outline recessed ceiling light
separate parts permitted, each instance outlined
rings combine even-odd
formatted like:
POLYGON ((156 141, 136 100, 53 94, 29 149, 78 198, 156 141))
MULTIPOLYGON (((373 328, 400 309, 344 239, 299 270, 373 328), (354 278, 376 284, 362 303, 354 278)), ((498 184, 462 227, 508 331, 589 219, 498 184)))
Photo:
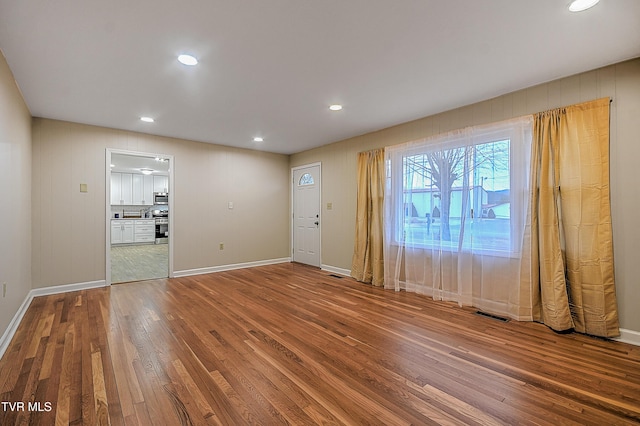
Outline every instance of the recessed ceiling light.
POLYGON ((154 121, 154 119, 152 117, 144 116, 139 118, 141 119, 140 120, 144 122, 151 123, 155 122, 154 121))
POLYGON ((194 56, 187 54, 182 54, 178 56, 178 61, 185 65, 192 66, 198 64, 198 60, 194 56))
POLYGON ((596 5, 599 1, 600 0, 574 0, 569 6, 569 10, 573 12, 578 12, 586 10, 596 5))
POLYGON ((330 105, 329 108, 332 111, 339 111, 343 109, 342 105, 338 104, 332 104, 334 105, 330 105))
POLYGON ((254 137, 253 140, 255 142, 262 142, 265 140, 261 137, 254 137))

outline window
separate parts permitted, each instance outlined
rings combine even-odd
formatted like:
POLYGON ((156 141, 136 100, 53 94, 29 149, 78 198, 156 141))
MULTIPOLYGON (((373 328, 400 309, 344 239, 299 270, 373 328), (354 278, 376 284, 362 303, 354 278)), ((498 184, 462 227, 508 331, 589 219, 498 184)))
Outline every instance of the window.
POLYGON ((403 149, 389 154, 389 186, 392 200, 390 216, 395 219, 394 241, 408 245, 437 248, 450 251, 469 251, 474 250, 506 256, 516 253, 520 250, 522 230, 526 212, 526 183, 528 179, 527 168, 531 135, 530 126, 510 122, 465 129, 410 144, 403 149))
POLYGON ((312 185, 314 184, 314 180, 312 175, 308 173, 304 173, 300 178, 298 185, 301 186, 308 185, 312 185))

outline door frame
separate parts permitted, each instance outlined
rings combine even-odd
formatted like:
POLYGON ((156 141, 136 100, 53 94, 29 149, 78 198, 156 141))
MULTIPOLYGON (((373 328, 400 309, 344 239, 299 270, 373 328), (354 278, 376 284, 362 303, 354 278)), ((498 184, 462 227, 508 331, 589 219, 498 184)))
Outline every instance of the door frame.
POLYGON ((322 269, 322 227, 323 223, 322 204, 322 162, 316 162, 303 165, 292 167, 290 173, 290 179, 291 183, 290 192, 290 210, 291 214, 290 229, 290 243, 291 261, 294 262, 295 246, 295 215, 294 210, 295 202, 294 197, 296 185, 294 175, 297 170, 318 166, 319 172, 318 181, 318 190, 319 222, 318 230, 319 234, 318 243, 319 264, 318 267, 322 269))
POLYGON ((106 286, 112 285, 111 276, 111 228, 110 224, 111 210, 111 162, 112 154, 122 154, 126 155, 153 158, 160 157, 168 159, 169 173, 169 229, 170 234, 168 244, 168 277, 173 279, 174 275, 173 257, 174 249, 174 220, 175 212, 173 199, 175 191, 174 178, 174 156, 172 155, 148 152, 143 152, 124 150, 120 149, 106 148, 105 153, 105 181, 106 185, 105 198, 105 234, 106 246, 105 250, 106 254, 106 286))

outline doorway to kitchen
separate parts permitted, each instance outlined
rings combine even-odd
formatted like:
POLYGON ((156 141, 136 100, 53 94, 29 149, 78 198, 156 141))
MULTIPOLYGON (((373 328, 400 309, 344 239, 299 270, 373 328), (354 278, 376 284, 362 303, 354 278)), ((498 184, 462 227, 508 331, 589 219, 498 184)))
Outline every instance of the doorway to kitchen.
POLYGON ((173 219, 173 156, 162 154, 106 149, 106 282, 112 284, 171 277, 173 276, 173 244, 170 235, 173 219))

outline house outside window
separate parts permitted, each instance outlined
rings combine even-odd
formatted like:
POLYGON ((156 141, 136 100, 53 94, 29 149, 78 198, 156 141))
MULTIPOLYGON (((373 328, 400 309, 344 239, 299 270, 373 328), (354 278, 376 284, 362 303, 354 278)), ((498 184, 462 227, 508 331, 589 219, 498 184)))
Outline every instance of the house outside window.
POLYGON ((502 256, 518 255, 526 211, 528 173, 525 166, 530 156, 531 127, 510 121, 479 127, 469 128, 414 143, 400 154, 390 157, 388 165, 393 211, 390 217, 395 218, 394 240, 399 244, 450 251, 471 251, 502 256))

